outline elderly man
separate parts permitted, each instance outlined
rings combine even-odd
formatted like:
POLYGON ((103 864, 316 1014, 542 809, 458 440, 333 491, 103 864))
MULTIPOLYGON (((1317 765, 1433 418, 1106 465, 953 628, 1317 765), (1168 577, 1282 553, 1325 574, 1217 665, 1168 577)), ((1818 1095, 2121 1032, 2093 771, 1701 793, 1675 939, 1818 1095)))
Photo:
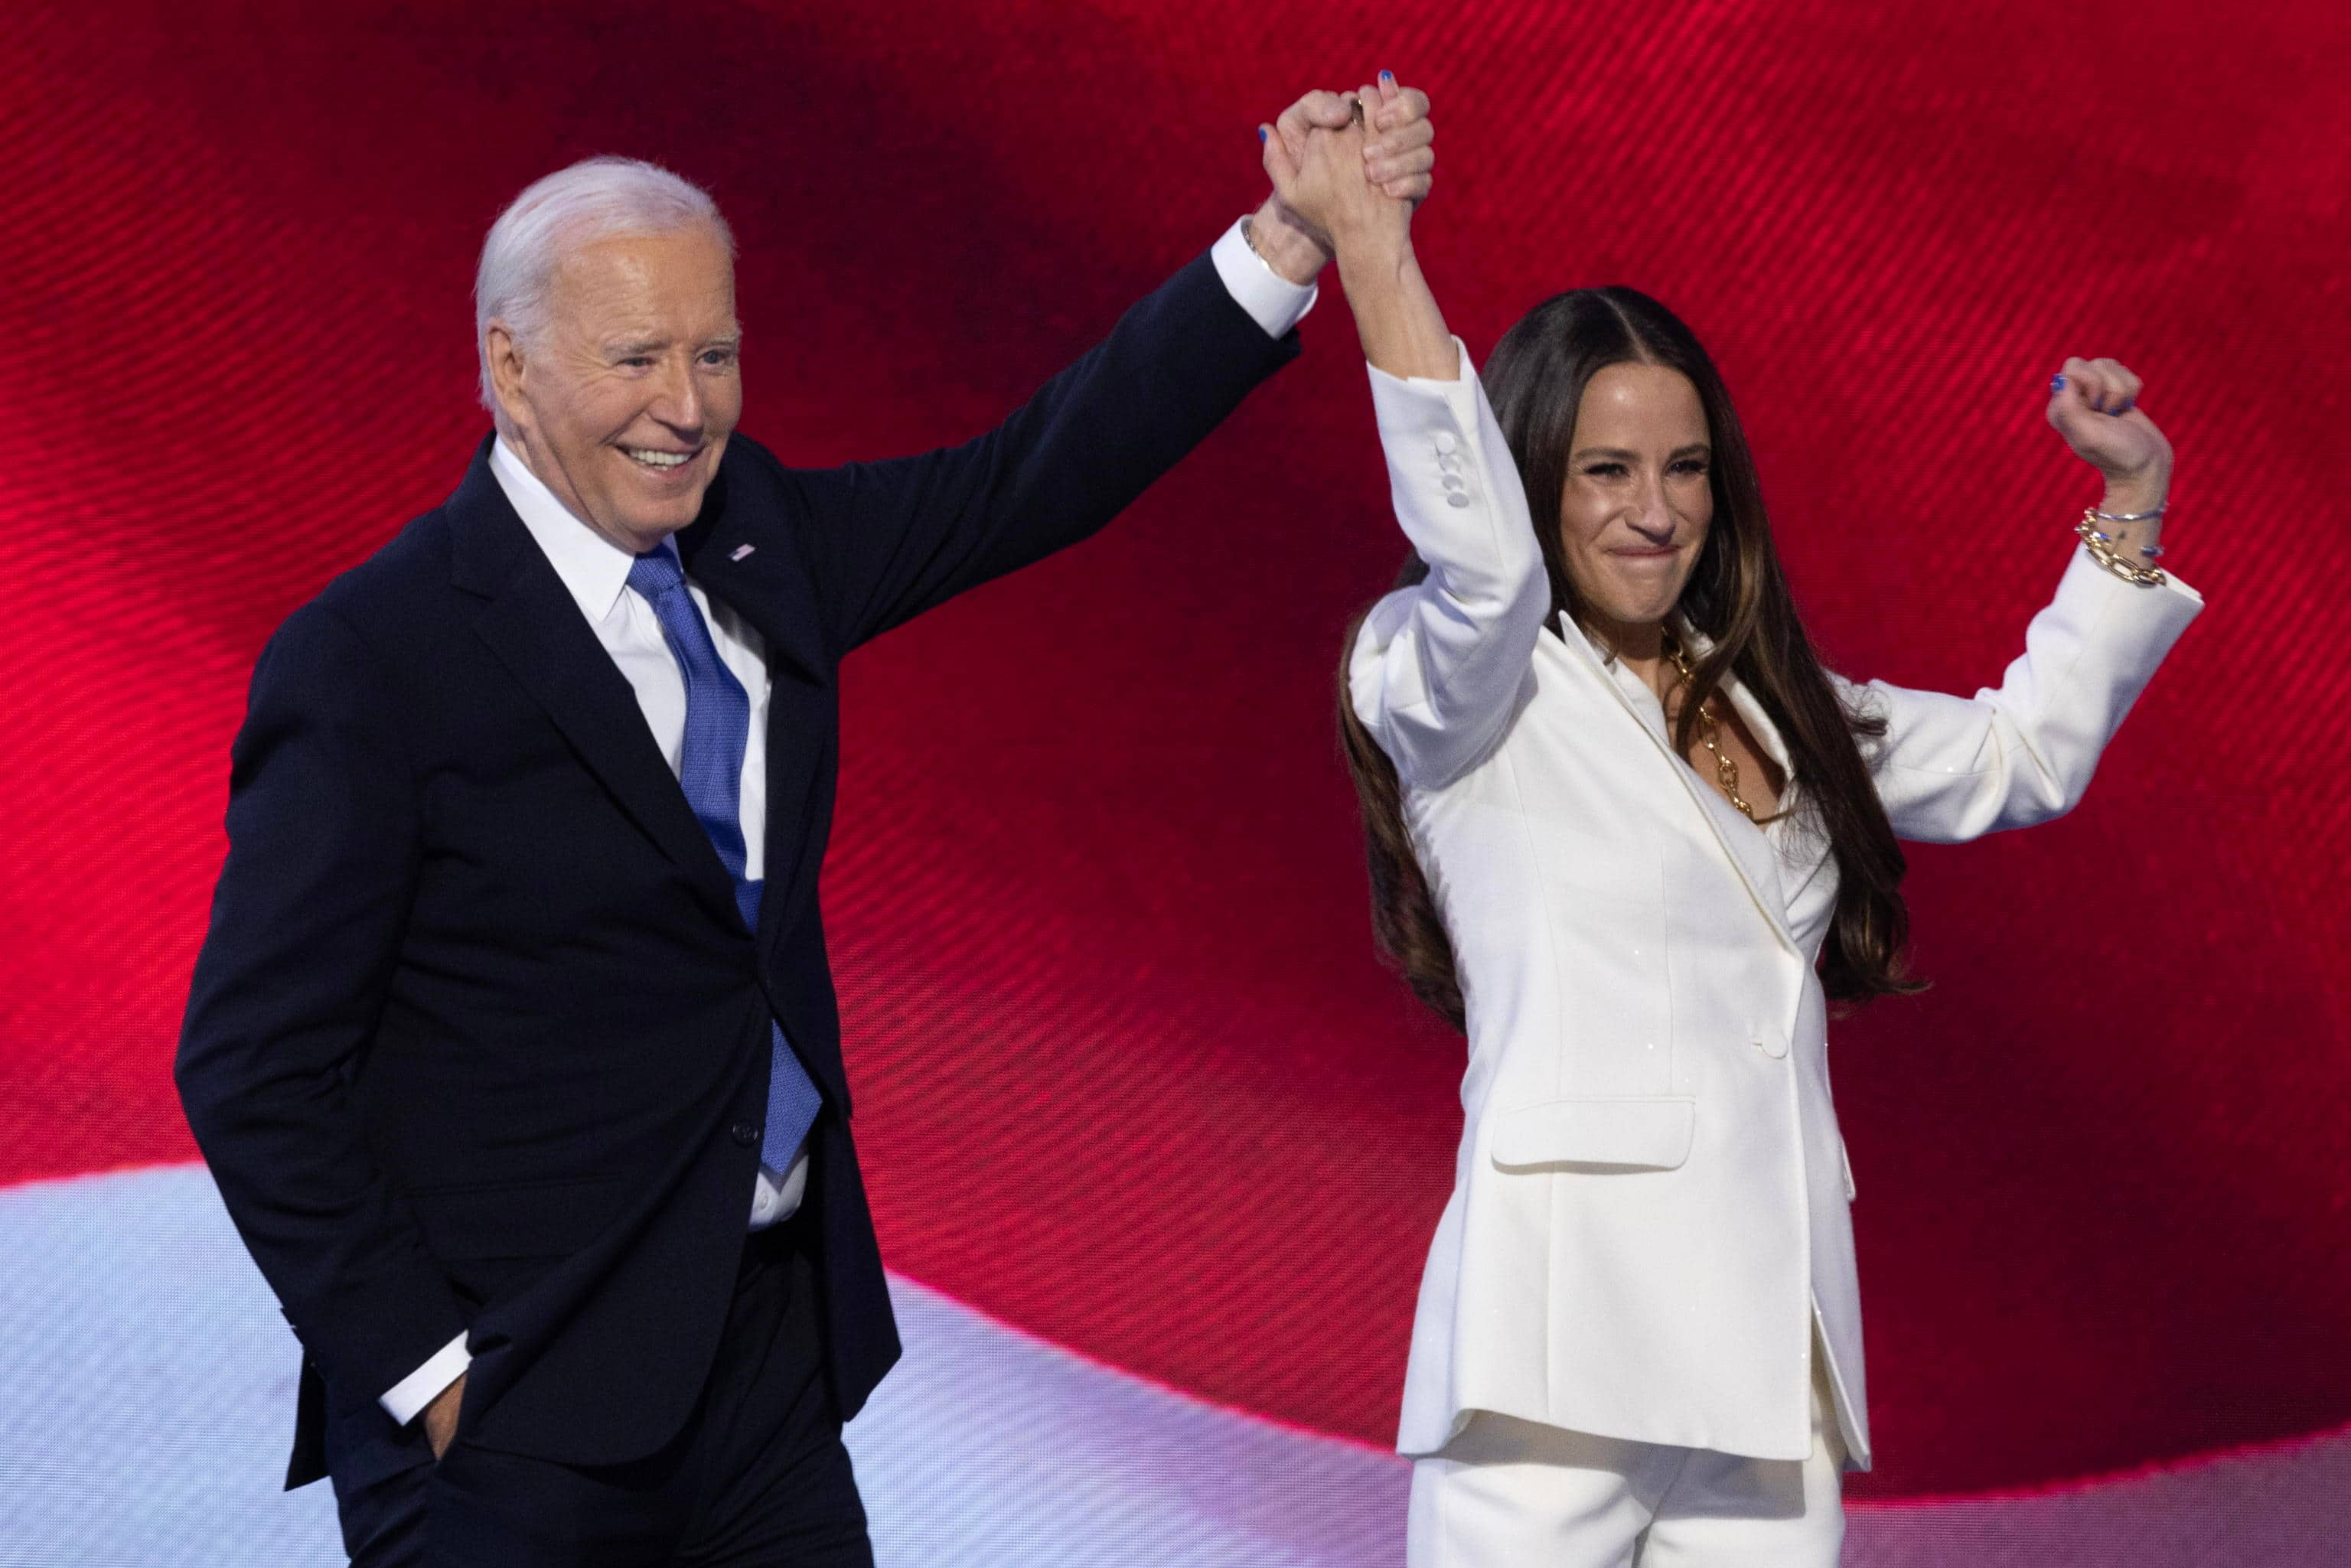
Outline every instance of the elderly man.
MULTIPOLYGON (((184 1107, 230 1210, 304 1347, 290 1487, 331 1474, 348 1548, 359 1563, 868 1563, 871 1551, 841 1431, 900 1352, 859 1171, 816 889, 836 779, 838 663, 851 649, 955 595, 1097 531, 1291 356, 1323 250, 1271 197, 998 428, 962 446, 889 462, 796 471, 734 431, 744 403, 729 231, 704 193, 651 164, 596 159, 538 181, 496 220, 480 258, 476 310, 484 400, 496 423, 455 494, 288 619, 260 656, 234 757, 227 855, 176 1062, 184 1107)), ((1431 160, 1425 98, 1407 93, 1383 110, 1373 172, 1399 194, 1425 193, 1431 160)), ((1280 123, 1286 139, 1351 112, 1331 94, 1302 99, 1280 123)))

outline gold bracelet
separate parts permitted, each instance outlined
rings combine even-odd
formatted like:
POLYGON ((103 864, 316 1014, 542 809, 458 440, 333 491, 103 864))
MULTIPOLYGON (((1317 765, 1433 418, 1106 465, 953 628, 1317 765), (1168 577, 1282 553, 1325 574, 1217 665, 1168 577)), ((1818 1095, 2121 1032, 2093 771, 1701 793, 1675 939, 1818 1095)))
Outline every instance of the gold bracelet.
POLYGON ((2169 580, 2167 573, 2157 568, 2137 566, 2127 561, 2112 548, 2114 540, 2097 528, 2096 507, 2087 508, 2075 531, 2093 560, 2111 573, 2140 587, 2160 587, 2169 580))

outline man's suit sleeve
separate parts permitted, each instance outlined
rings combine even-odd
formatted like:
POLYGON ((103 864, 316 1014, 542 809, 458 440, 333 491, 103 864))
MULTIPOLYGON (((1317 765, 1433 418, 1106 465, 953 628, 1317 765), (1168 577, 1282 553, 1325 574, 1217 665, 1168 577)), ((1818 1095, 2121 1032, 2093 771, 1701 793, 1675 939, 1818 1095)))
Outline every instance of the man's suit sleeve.
POLYGON ((462 1309, 405 1206, 367 1146, 350 1096, 348 1070, 375 1030, 413 894, 419 833, 415 778, 399 740, 392 690, 381 663, 341 618, 315 603, 296 613, 271 641, 255 668, 246 719, 234 747, 227 824, 230 844, 195 972, 174 1071, 183 1106, 234 1221, 337 1401, 374 1400, 467 1326, 462 1309))
POLYGON ((795 475, 813 517, 807 536, 810 565, 836 653, 841 653, 977 584, 1024 566, 1099 530, 1208 434, 1255 386, 1299 352, 1294 330, 1274 339, 1233 296, 1206 253, 1125 313, 1108 338, 1048 382, 1002 425, 965 444, 904 458, 795 475))

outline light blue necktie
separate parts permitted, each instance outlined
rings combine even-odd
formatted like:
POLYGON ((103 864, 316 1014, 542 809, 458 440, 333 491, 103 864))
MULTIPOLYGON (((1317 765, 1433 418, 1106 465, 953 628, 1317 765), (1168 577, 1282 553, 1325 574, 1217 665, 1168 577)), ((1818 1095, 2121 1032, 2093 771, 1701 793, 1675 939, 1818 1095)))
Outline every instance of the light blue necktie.
MULTIPOLYGON (((664 541, 662 547, 635 558, 627 583, 651 604, 684 681, 686 711, 678 777, 686 799, 733 880, 737 904, 747 926, 756 935, 764 882, 747 880, 739 805, 740 777, 748 735, 749 705, 743 687, 723 663, 687 588, 674 542, 664 541)), ((760 1160, 778 1174, 785 1171, 821 1106, 820 1093, 771 1019, 771 1067, 760 1160)))

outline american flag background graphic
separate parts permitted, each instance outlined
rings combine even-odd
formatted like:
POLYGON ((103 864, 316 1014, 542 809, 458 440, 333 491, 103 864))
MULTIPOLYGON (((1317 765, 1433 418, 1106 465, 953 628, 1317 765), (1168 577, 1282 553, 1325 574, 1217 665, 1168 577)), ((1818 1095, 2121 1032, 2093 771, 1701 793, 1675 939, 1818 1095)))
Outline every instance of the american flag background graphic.
MULTIPOLYGON (((293 5, 289 2, 12 6, 0 57, 0 162, 13 175, 0 255, 0 521, 12 570, 0 622, 0 1565, 336 1563, 329 1489, 278 1492, 298 1351, 195 1159, 169 1067, 221 851, 228 749, 256 651, 286 614, 452 489, 479 434, 468 288, 483 231, 524 183, 591 152, 650 157, 709 187, 737 232, 749 434, 799 464, 912 452, 985 429, 1262 195, 1255 127, 1310 86, 1351 89, 1385 68, 1432 95, 1439 165, 1416 234, 1436 292, 1474 355, 1553 291, 1623 281, 1665 299, 1708 340, 1742 408, 1799 605, 1838 669, 1963 693, 1995 682, 2063 569, 2088 480, 2041 418, 2048 374, 2070 353, 2124 359, 2179 455, 2168 562, 2210 601, 2064 821, 1910 860, 1917 963, 1935 988, 1831 1026, 1839 1103, 1852 1153, 1878 1469, 1851 1480, 1850 1564, 2339 1564, 2351 1548, 2351 919, 2346 357, 2351 356, 2351 13, 2336 3, 1459 0, 1063 0, 293 5)), ((1176 1568, 1399 1563, 1406 1472, 1391 1442, 1415 1289, 1459 1137, 1460 1047, 1374 960, 1354 810, 1330 720, 1339 634, 1400 558, 1354 335, 1329 276, 1304 354, 1104 536, 883 639, 844 668, 842 801, 824 890, 867 1175, 909 1353, 851 1434, 883 1563, 1176 1568)))

